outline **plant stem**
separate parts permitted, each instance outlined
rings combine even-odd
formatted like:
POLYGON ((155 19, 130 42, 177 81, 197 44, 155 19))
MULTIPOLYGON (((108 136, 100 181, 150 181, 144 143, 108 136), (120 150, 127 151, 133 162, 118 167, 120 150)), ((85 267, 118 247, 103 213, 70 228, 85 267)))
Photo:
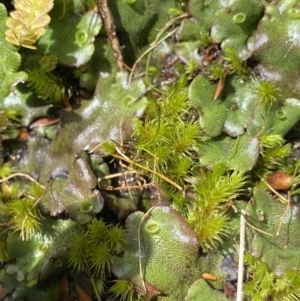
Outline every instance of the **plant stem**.
POLYGON ((123 66, 124 64, 120 46, 119 41, 117 37, 115 27, 112 16, 107 3, 107 0, 97 0, 99 11, 103 21, 105 27, 113 50, 117 65, 118 71, 123 71, 123 66))
POLYGON ((4 178, 0 179, 0 183, 4 182, 5 181, 15 177, 18 176, 26 178, 33 182, 42 188, 45 188, 45 186, 40 184, 41 183, 39 183, 34 179, 30 176, 26 174, 22 173, 14 173, 4 178))
POLYGON ((245 216, 246 212, 243 210, 242 210, 240 218, 240 232, 239 251, 239 255, 238 274, 237 293, 237 296, 236 301, 242 301, 243 299, 243 284, 244 264, 244 260, 245 240, 245 227, 246 223, 245 216))
POLYGON ((166 40, 169 37, 176 32, 178 28, 173 29, 172 31, 167 34, 161 39, 159 41, 159 39, 164 32, 178 20, 184 18, 188 17, 188 13, 184 13, 170 20, 165 24, 163 28, 160 29, 158 33, 154 42, 150 44, 150 46, 137 60, 134 64, 132 68, 132 70, 129 77, 129 83, 131 83, 132 77, 135 70, 137 66, 141 59, 156 47, 162 42, 166 40))
POLYGON ((178 189, 178 190, 183 191, 184 189, 179 185, 167 177, 162 174, 155 171, 151 169, 133 161, 128 158, 122 154, 118 148, 116 147, 117 152, 121 155, 115 155, 117 154, 111 155, 114 157, 121 160, 133 165, 153 174, 154 174, 164 180, 178 189))
POLYGON ((90 279, 93 289, 98 301, 102 301, 100 296, 96 285, 93 277, 90 279))

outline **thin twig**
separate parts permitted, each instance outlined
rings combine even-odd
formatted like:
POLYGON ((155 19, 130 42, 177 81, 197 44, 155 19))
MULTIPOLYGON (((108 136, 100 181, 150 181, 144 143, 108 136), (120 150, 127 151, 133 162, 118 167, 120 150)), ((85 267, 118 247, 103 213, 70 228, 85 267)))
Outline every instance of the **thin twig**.
POLYGON ((98 178, 98 182, 101 182, 101 180, 110 179, 123 176, 124 178, 127 175, 131 174, 135 174, 139 172, 134 170, 133 171, 129 171, 117 173, 101 177, 102 178, 98 178))
POLYGON ((93 289, 98 301, 102 301, 99 293, 98 290, 97 286, 93 277, 90 279, 93 289))
POLYGON ((129 83, 131 83, 134 70, 135 70, 138 64, 144 56, 150 52, 155 48, 162 42, 172 35, 177 31, 177 28, 167 34, 161 39, 151 46, 137 59, 132 68, 132 72, 130 74, 129 79, 129 83))
POLYGON ((153 186, 153 183, 144 183, 146 184, 138 185, 127 185, 123 187, 124 186, 114 187, 110 186, 106 187, 104 187, 104 190, 109 191, 116 191, 125 190, 140 189, 153 186))
POLYGON ((111 155, 116 158, 126 162, 142 169, 159 177, 170 184, 177 188, 178 190, 183 192, 184 189, 179 185, 167 177, 162 174, 155 171, 149 168, 135 162, 131 160, 127 157, 116 147, 116 151, 120 154, 119 155, 113 154, 115 155, 111 155))
POLYGON ((245 217, 246 211, 242 210, 241 212, 240 221, 240 233, 239 250, 239 254, 238 273, 237 294, 237 296, 236 301, 242 301, 244 296, 243 295, 243 285, 244 265, 244 261, 245 241, 245 229, 246 221, 245 217))
POLYGON ((286 216, 289 210, 290 210, 291 204, 291 193, 292 192, 288 191, 288 199, 285 198, 276 191, 269 183, 259 176, 260 178, 268 187, 279 199, 280 200, 284 201, 280 203, 287 203, 287 207, 283 215, 280 220, 280 222, 276 233, 277 237, 279 235, 283 220, 286 216))
POLYGON ((111 139, 106 139, 104 140, 95 146, 95 147, 88 151, 89 154, 94 153, 96 149, 100 148, 100 146, 108 142, 112 142, 116 144, 120 144, 118 142, 111 139))
POLYGON ((47 185, 40 197, 38 197, 38 198, 33 205, 31 209, 33 209, 40 201, 45 195, 48 190, 48 189, 52 183, 53 181, 54 180, 50 180, 47 185))
POLYGON ((261 181, 265 183, 270 190, 277 196, 278 196, 279 200, 280 200, 284 201, 280 203, 287 203, 288 201, 288 200, 278 193, 269 183, 260 176, 258 174, 258 176, 261 180, 261 181))
POLYGON ((248 224, 246 225, 253 229, 261 233, 272 237, 273 235, 270 233, 264 231, 252 225, 246 220, 245 219, 245 223, 248 224))
POLYGON ((34 179, 30 176, 26 174, 22 173, 14 173, 6 177, 1 179, 0 182, 1 183, 5 181, 15 177, 18 176, 26 178, 40 186, 41 188, 45 188, 45 186, 40 184, 41 183, 39 183, 34 179))
POLYGON ((26 215, 22 223, 21 232, 22 241, 25 241, 24 228, 25 222, 28 217, 28 215, 26 215))
POLYGON ((113 50, 117 65, 118 71, 123 71, 123 64, 124 66, 122 54, 119 42, 117 36, 113 19, 107 3, 107 0, 99 0, 97 1, 99 10, 110 41, 113 50))
POLYGON ((154 41, 150 44, 150 48, 147 49, 137 60, 134 64, 131 71, 129 78, 129 83, 131 83, 132 77, 137 65, 141 59, 153 49, 170 36, 178 30, 176 29, 175 29, 169 33, 164 37, 160 40, 159 39, 165 31, 177 21, 177 20, 188 17, 188 13, 184 13, 170 20, 159 30, 157 35, 154 41))

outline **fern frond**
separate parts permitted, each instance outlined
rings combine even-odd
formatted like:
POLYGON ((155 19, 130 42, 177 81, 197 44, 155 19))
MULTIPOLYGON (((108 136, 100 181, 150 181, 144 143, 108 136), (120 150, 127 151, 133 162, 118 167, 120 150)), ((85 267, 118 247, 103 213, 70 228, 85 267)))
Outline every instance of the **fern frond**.
POLYGON ((61 78, 57 76, 53 73, 44 71, 43 69, 35 69, 33 70, 28 70, 28 80, 27 85, 29 88, 33 88, 38 97, 44 100, 49 100, 57 102, 62 101, 65 90, 63 82, 61 78))
POLYGON ((33 44, 46 32, 45 27, 49 24, 51 19, 47 13, 52 9, 54 4, 52 0, 17 0, 15 3, 15 10, 11 12, 6 24, 9 28, 6 32, 6 40, 16 45, 25 47, 31 49, 37 49, 33 44))

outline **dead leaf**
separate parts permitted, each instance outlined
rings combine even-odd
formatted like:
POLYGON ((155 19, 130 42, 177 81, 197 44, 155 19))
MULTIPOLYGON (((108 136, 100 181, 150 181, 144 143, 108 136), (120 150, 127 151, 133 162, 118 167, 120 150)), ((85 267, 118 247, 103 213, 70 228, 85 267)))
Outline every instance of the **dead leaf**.
POLYGON ((201 275, 203 276, 202 277, 206 280, 213 280, 213 281, 217 280, 217 277, 209 273, 205 273, 201 275))
POLYGON ((65 275, 62 279, 60 283, 61 288, 62 292, 62 296, 61 299, 62 301, 67 299, 69 295, 69 284, 67 276, 65 275))
POLYGON ((0 283, 0 300, 2 300, 7 294, 4 289, 2 285, 0 283))
POLYGON ((76 292, 80 300, 81 301, 92 301, 92 299, 84 290, 79 287, 80 286, 75 285, 76 292))

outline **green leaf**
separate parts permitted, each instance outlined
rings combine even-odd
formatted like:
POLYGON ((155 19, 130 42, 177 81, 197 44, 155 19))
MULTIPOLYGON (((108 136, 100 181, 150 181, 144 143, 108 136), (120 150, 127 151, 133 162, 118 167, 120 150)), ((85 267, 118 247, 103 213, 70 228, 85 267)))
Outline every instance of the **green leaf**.
POLYGON ((227 301, 229 300, 225 295, 218 291, 212 289, 208 283, 203 279, 200 279, 193 283, 193 284, 190 288, 187 296, 184 301, 208 301, 212 300, 227 301))
POLYGON ((27 74, 24 72, 17 72, 18 69, 21 63, 21 56, 17 52, 18 47, 15 46, 5 40, 5 34, 4 30, 6 27, 7 12, 6 11, 5 6, 0 3, 0 29, 1 27, 0 36, 0 76, 1 80, 0 85, 0 97, 1 99, 7 96, 15 85, 16 85, 20 82, 24 82, 27 78, 27 74))
POLYGON ((131 135, 132 117, 141 117, 146 105, 147 101, 145 97, 136 101, 139 97, 146 89, 144 83, 140 80, 136 80, 129 85, 128 80, 128 74, 122 71, 115 76, 111 76, 106 73, 100 74, 96 89, 94 99, 82 102, 82 107, 75 113, 82 117, 79 123, 74 115, 68 114, 62 115, 61 121, 63 125, 56 140, 52 143, 52 151, 61 153, 62 150, 66 151, 66 147, 73 152, 78 152, 85 148, 92 149, 100 143, 106 140, 120 141, 122 133, 120 131, 126 130, 124 135, 131 135), (72 142, 67 144, 67 140, 72 142))
POLYGON ((99 15, 95 12, 91 10, 84 14, 84 12, 81 1, 74 0, 72 1, 56 1, 53 9, 50 13, 51 21, 46 33, 38 42, 38 50, 43 54, 53 55, 58 57, 60 62, 68 66, 78 67, 88 62, 94 52, 94 41, 95 37, 99 32, 101 28, 102 22, 99 15))
POLYGON ((258 158, 259 152, 259 143, 258 138, 249 136, 246 132, 245 134, 236 138, 232 138, 228 136, 222 135, 199 144, 199 153, 201 156, 200 160, 202 164, 209 165, 213 165, 217 163, 222 163, 227 165, 231 169, 235 169, 242 172, 252 169, 256 162, 258 158))

